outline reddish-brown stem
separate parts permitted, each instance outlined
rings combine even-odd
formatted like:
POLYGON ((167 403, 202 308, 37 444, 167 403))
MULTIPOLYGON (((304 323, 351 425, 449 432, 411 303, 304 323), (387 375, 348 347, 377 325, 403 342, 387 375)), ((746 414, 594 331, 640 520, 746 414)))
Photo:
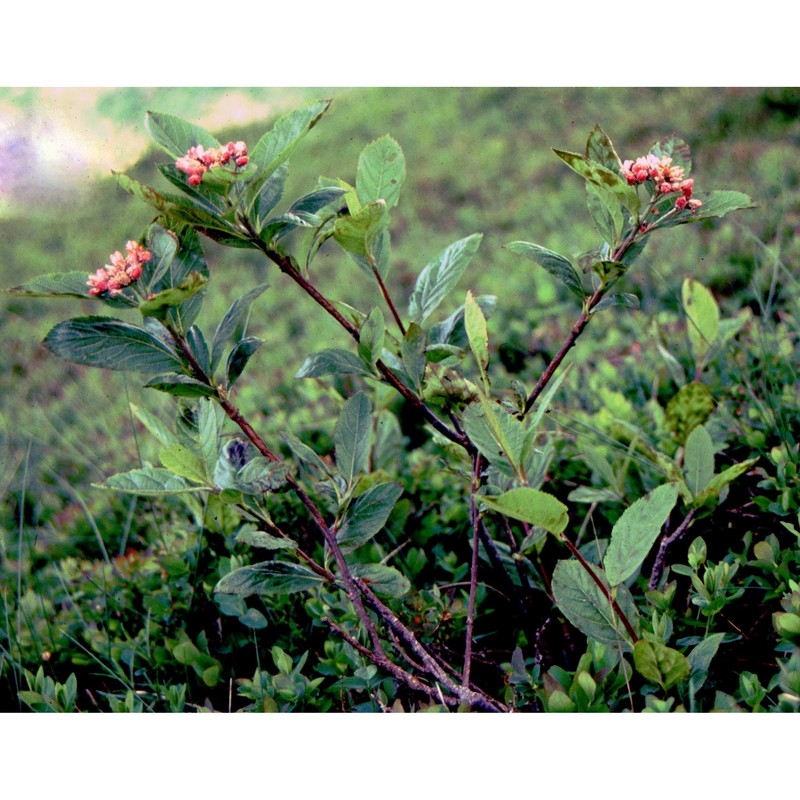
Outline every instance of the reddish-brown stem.
POLYGON ((466 622, 464 662, 462 676, 462 686, 469 687, 472 656, 474 623, 478 568, 479 564, 478 556, 480 529, 480 518, 475 500, 475 493, 480 486, 482 466, 482 456, 476 453, 473 457, 472 476, 472 483, 470 495, 470 517, 472 532, 472 547, 468 607, 466 622))
POLYGON ((572 348, 590 320, 592 310, 602 298, 605 289, 601 285, 587 301, 583 310, 571 329, 562 345, 540 377, 527 399, 521 417, 527 414, 550 381, 567 354, 572 348))
POLYGON ((384 282, 377 268, 371 264, 372 270, 377 281, 381 292, 387 305, 389 308, 399 328, 402 335, 405 336, 406 330, 404 325, 389 294, 384 282))
MULTIPOLYGON (((360 333, 357 327, 343 316, 328 299, 323 296, 313 285, 304 278, 287 257, 261 243, 260 247, 266 256, 275 263, 284 274, 295 282, 349 333, 356 342, 360 342, 360 333)), ((378 360, 376 366, 385 381, 397 391, 420 412, 435 429, 449 440, 469 450, 468 439, 464 435, 452 430, 412 391, 401 382, 393 372, 382 360, 378 360)), ((398 321, 403 331, 403 328, 398 316, 398 321)), ((394 310, 393 305, 389 306, 394 310)))
POLYGON ((663 570, 666 553, 670 545, 681 538, 687 531, 696 513, 696 509, 690 509, 687 515, 675 531, 671 534, 662 537, 656 557, 652 568, 648 586, 651 590, 657 588, 663 570))
POLYGON ((622 623, 634 644, 638 641, 638 636, 629 620, 620 607, 610 590, 599 577, 592 567, 584 558, 579 551, 566 537, 562 537, 562 541, 579 562, 595 583, 599 588, 608 601, 615 613, 622 623))

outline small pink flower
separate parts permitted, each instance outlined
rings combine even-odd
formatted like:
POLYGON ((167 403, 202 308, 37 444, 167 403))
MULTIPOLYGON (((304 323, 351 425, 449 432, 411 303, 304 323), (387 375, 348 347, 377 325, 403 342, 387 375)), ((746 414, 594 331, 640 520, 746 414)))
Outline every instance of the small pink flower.
POLYGON ((212 148, 207 149, 200 145, 191 147, 184 156, 176 160, 175 165, 177 169, 188 175, 188 183, 193 186, 200 185, 204 174, 211 168, 228 164, 233 159, 236 168, 245 166, 248 162, 247 147, 244 141, 235 142, 229 142, 220 149, 212 148))
POLYGON ((120 251, 116 251, 110 255, 111 264, 107 265, 88 276, 87 284, 90 288, 89 295, 97 295, 107 291, 112 297, 121 293, 123 289, 142 276, 143 265, 151 260, 152 254, 145 247, 130 239, 126 245, 126 257, 120 251))

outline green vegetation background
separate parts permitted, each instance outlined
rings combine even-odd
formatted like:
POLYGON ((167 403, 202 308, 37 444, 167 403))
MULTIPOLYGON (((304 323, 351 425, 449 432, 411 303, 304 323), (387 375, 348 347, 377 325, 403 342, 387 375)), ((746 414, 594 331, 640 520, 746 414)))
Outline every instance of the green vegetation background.
MULTIPOLYGON (((319 174, 353 181, 359 152, 374 138, 389 132, 404 148, 409 173, 392 223, 393 264, 389 282, 398 297, 407 297, 419 270, 448 243, 477 231, 486 235, 462 288, 499 295, 498 309, 490 324, 507 360, 553 345, 571 322, 574 312, 548 274, 502 249, 506 243, 521 238, 572 255, 596 245, 596 237, 585 210, 583 186, 549 148, 580 151, 591 128, 598 123, 611 136, 622 158, 637 158, 658 138, 673 133, 688 141, 693 153, 695 186, 700 192, 729 187, 749 194, 759 206, 729 221, 685 227, 659 237, 639 261, 625 288, 641 297, 642 314, 607 313, 597 320, 575 354, 575 360, 594 360, 626 338, 646 336, 646 320, 663 309, 676 311, 681 280, 690 275, 709 286, 730 315, 745 306, 770 314, 781 302, 797 310, 797 279, 785 280, 785 266, 798 263, 800 91, 775 88, 592 89, 588 88, 356 88, 292 90, 281 95, 280 105, 321 96, 334 97, 333 107, 293 155, 287 198, 312 189, 319 174)), ((129 539, 133 523, 125 515, 140 513, 128 502, 106 515, 109 497, 89 485, 150 457, 151 442, 139 439, 127 408, 130 402, 152 409, 169 408, 169 398, 144 391, 130 375, 89 370, 57 361, 38 345, 53 324, 67 317, 97 311, 89 302, 22 299, 3 294, 0 321, 0 438, 0 533, 5 577, 17 575, 18 544, 23 538, 34 565, 68 555, 99 557, 97 531, 115 551, 129 539)), ((254 334, 267 339, 242 383, 239 402, 268 431, 291 425, 313 427, 326 413, 297 404, 300 391, 291 377, 309 352, 328 346, 347 346, 341 333, 253 252, 221 249, 207 243, 213 284, 199 322, 213 327, 231 300, 258 282, 270 283, 252 321, 254 334)), ((110 174, 63 201, 56 188, 30 206, 9 209, 0 223, 0 286, 9 287, 46 272, 99 268, 127 239, 138 237, 153 215, 150 209, 120 190, 110 174)), ((195 119, 194 111, 219 89, 162 91, 124 90, 100 98, 103 115, 143 131, 146 108, 195 119)), ((329 296, 348 302, 355 267, 332 247, 324 251, 314 274, 329 296)), ((268 126, 268 119, 218 130, 219 137, 253 142, 268 126)), ((144 182, 162 186, 150 152, 127 172, 144 182)), ((2 592, 14 594, 21 586, 5 584, 2 592)), ((35 589, 35 571, 23 578, 35 589)), ((262 91, 254 98, 278 97, 262 91)), ((790 379, 797 366, 787 365, 790 379)))

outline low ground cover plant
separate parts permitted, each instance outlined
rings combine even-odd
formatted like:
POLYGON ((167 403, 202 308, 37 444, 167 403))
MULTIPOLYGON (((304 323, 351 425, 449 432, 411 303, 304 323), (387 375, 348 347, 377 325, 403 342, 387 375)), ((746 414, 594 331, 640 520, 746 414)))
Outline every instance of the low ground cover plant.
POLYGON ((51 272, 11 289, 16 296, 93 299, 99 312, 58 323, 43 340, 48 353, 78 365, 145 375, 146 387, 174 400, 170 417, 133 403, 130 412, 143 439, 139 465, 105 477, 103 524, 87 506, 81 542, 23 587, 21 563, 36 556, 6 536, 4 570, 16 558, 16 591, 4 591, 3 671, 18 703, 33 710, 445 711, 796 711, 800 706, 796 393, 777 394, 796 355, 798 309, 781 309, 766 341, 749 308, 727 315, 699 273, 680 277, 676 308, 636 331, 640 299, 628 282, 650 240, 690 223, 718 232, 716 220, 754 205, 744 192, 695 186, 689 146, 673 134, 622 158, 600 126, 590 131, 582 152, 552 151, 582 185, 598 245, 574 257, 522 239, 504 248, 559 282, 559 310, 571 320, 561 331, 548 326, 547 309, 537 311, 548 340, 533 358, 504 327, 502 275, 494 295, 468 290, 471 269, 490 262, 479 231, 467 233, 437 253, 420 253, 414 280, 402 298, 390 286, 393 213, 401 200, 407 165, 401 145, 387 134, 364 147, 350 181, 325 176, 298 198, 284 199, 289 160, 331 104, 320 100, 286 115, 256 141, 220 141, 210 132, 168 113, 149 113, 146 127, 165 157, 158 167, 166 189, 118 174, 119 186, 154 209, 154 219, 97 269, 51 272), (270 355, 270 291, 242 269, 224 315, 201 326, 202 303, 214 289, 213 247, 255 255, 309 300, 307 307, 332 322, 337 339, 301 357, 293 381, 278 380, 270 355), (330 297, 318 275, 319 256, 333 252, 351 276, 347 297, 330 297), (611 318, 600 347, 592 351, 592 329, 611 318), (744 346, 758 334, 763 349, 744 346))

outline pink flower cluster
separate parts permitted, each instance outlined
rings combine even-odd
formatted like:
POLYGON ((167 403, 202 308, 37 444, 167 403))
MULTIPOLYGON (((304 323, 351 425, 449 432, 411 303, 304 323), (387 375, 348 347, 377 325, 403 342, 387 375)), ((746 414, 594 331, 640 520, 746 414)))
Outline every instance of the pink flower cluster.
POLYGON ((635 162, 631 160, 624 161, 622 165, 622 173, 629 184, 641 184, 650 179, 655 185, 656 190, 659 194, 682 193, 676 202, 676 209, 681 210, 688 207, 692 212, 702 205, 702 201, 691 197, 693 189, 693 178, 684 179, 685 172, 684 168, 676 165, 672 166, 672 157, 663 156, 659 159, 656 155, 651 153, 646 156, 638 158, 635 162))
POLYGON ((203 174, 215 166, 226 165, 233 161, 236 167, 243 167, 248 163, 247 146, 243 141, 235 142, 229 142, 220 149, 214 148, 205 149, 201 144, 190 148, 186 154, 175 162, 176 168, 190 176, 187 182, 195 187, 201 183, 203 174))
POLYGON ((141 276, 143 265, 151 260, 153 254, 137 242, 131 240, 126 243, 126 256, 117 251, 110 256, 111 264, 98 269, 94 274, 90 274, 87 283, 90 288, 89 295, 98 295, 106 291, 112 296, 118 295, 126 287, 141 276))

